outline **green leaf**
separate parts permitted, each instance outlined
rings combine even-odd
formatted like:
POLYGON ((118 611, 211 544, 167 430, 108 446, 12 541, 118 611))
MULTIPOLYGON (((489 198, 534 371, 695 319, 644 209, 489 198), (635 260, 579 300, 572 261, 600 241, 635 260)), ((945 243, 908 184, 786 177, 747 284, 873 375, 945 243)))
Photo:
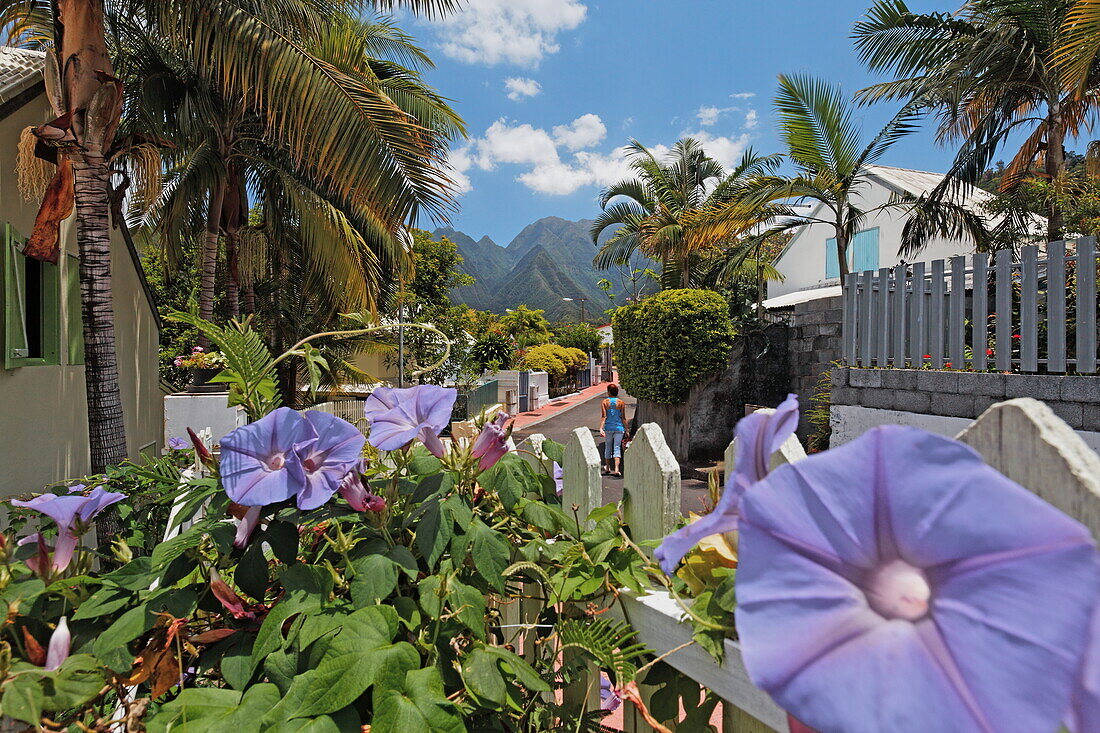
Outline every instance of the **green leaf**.
POLYGON ((288 697, 295 696, 301 700, 300 705, 291 713, 291 717, 307 717, 335 712, 351 704, 376 682, 384 682, 386 686, 399 685, 406 672, 419 666, 420 658, 415 649, 407 642, 391 643, 398 630, 397 614, 391 607, 378 605, 362 609, 347 617, 342 629, 333 641, 317 668, 297 679, 288 697))
POLYGON ((39 675, 32 673, 26 673, 10 679, 4 684, 0 698, 0 711, 5 715, 37 726, 41 722, 44 700, 44 694, 39 681, 39 675))
POLYGON ((312 598, 321 599, 322 603, 326 601, 332 593, 334 581, 330 572, 325 567, 302 564, 296 564, 283 571, 280 575, 280 581, 286 591, 288 596, 301 602, 308 602, 312 598))
POLYGON ((615 515, 618 510, 618 506, 615 504, 610 504, 597 508, 591 511, 587 519, 592 522, 597 524, 607 518, 615 515))
POLYGON ((483 648, 486 653, 497 658, 515 677, 519 683, 533 692, 549 692, 551 687, 529 664, 516 654, 506 649, 499 647, 487 646, 483 648))
POLYGON ((489 703, 488 707, 499 709, 506 704, 508 697, 508 688, 498 663, 498 659, 481 648, 477 648, 465 658, 462 667, 462 678, 467 690, 483 705, 489 703))
POLYGON ((437 562, 447 547, 453 535, 453 521, 449 515, 444 513, 438 501, 432 501, 426 507, 416 531, 416 544, 429 568, 435 568, 437 562))
POLYGON ((229 639, 226 649, 222 656, 220 663, 220 670, 223 677, 228 684, 236 690, 243 690, 249 682, 253 668, 251 662, 251 658, 255 637, 250 634, 244 634, 238 633, 229 639))
POLYGON ((0 595, 0 599, 8 609, 8 613, 19 610, 22 605, 32 603, 46 588, 45 582, 35 576, 23 580, 11 583, 0 595))
POLYGON ((415 579, 419 574, 420 568, 413 554, 403 545, 396 545, 386 553, 388 557, 396 563, 410 579, 415 579))
POLYGON ((157 545, 154 549, 152 554, 151 567, 159 571, 164 569, 169 563, 189 550, 198 546, 206 532, 204 527, 196 526, 173 538, 157 545))
POLYGON ((492 529, 478 518, 470 526, 471 543, 470 548, 470 556, 479 575, 496 591, 503 592, 505 584, 504 571, 508 566, 510 558, 510 547, 504 535, 492 529))
POLYGON ((437 473, 442 470, 442 462, 428 451, 423 445, 416 445, 412 450, 412 459, 409 464, 410 472, 415 475, 422 476, 437 473))
POLYGON ((487 490, 497 493, 507 510, 512 510, 521 497, 528 493, 538 493, 538 485, 530 467, 524 459, 514 453, 506 453, 496 465, 478 476, 478 483, 487 490))
POLYGON ((79 708, 98 696, 105 683, 105 676, 98 661, 90 655, 81 654, 68 657, 56 671, 52 674, 43 699, 43 706, 46 710, 55 711, 79 708))
POLYGON ((248 547, 243 554, 234 572, 234 582, 250 596, 258 601, 263 601, 269 584, 268 563, 264 555, 262 542, 254 541, 248 547))
POLYGON ((485 639, 485 625, 486 603, 485 596, 478 589, 460 582, 456 579, 452 579, 448 586, 449 593, 446 599, 459 621, 473 632, 478 639, 485 639))
POLYGON ((427 577, 420 581, 418 586, 420 606, 429 617, 438 618, 442 612, 442 599, 439 594, 441 580, 439 576, 432 575, 427 577))
POLYGON ((350 585, 350 590, 353 601, 359 607, 379 603, 387 598, 395 589, 397 585, 397 565, 390 558, 375 554, 358 559, 351 564, 354 572, 350 585))
POLYGON ((133 663, 134 655, 128 648, 128 644, 152 627, 153 620, 146 603, 125 612, 100 634, 96 638, 92 646, 93 654, 107 666, 116 672, 127 671, 133 663))
POLYGON ((550 439, 544 439, 542 446, 542 452, 546 455, 547 459, 560 465, 564 465, 564 445, 550 439))
POLYGON ((144 590, 148 589, 157 575, 152 566, 152 558, 148 556, 142 556, 134 559, 122 567, 103 576, 103 580, 129 590, 144 590))
POLYGON ((82 603, 72 617, 74 621, 98 617, 113 613, 127 605, 133 597, 133 593, 121 588, 113 586, 105 586, 82 603))
POLYGON ((437 733, 465 733, 466 729, 459 711, 445 696, 442 679, 437 669, 433 667, 407 672, 404 693, 394 689, 377 690, 374 697, 374 717, 372 721, 372 733, 407 733, 418 731, 437 733))
POLYGON ((288 566, 296 563, 299 549, 299 536, 295 525, 285 521, 277 520, 269 523, 262 536, 265 541, 269 544, 275 557, 288 566))

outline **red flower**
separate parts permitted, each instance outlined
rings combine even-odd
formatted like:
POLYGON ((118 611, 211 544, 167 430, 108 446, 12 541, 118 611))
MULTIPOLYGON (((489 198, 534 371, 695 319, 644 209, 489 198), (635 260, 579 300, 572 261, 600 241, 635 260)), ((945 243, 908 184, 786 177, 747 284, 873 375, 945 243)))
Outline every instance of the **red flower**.
POLYGON ((993 349, 989 348, 986 351, 986 355, 989 356, 993 356, 994 352, 993 353, 993 349))
POLYGON ((1013 334, 1012 338, 1015 339, 1020 339, 1021 337, 1021 335, 1017 334, 1013 334))
POLYGON ((925 359, 930 359, 932 358, 930 354, 926 354, 922 357, 925 359))

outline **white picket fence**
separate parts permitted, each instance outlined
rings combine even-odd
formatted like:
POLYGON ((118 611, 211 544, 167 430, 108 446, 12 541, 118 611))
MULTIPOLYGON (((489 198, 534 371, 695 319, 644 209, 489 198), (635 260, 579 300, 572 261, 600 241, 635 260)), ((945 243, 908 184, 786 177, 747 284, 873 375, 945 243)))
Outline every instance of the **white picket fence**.
POLYGON ((950 258, 848 274, 843 281, 843 352, 846 363, 868 367, 921 367, 985 370, 1096 374, 1098 365, 1097 247, 1095 237, 1085 237, 1072 242, 1023 247, 1017 261, 1010 250, 950 258))
MULTIPOLYGON (((988 464, 1088 526, 1095 536, 1100 538, 1100 459, 1075 433, 1043 403, 1032 399, 1016 399, 994 405, 957 437, 981 454, 988 464)), ((681 517, 680 470, 657 424, 643 424, 627 450, 625 461, 624 516, 635 541, 658 539, 675 529, 681 517)), ((665 662, 723 699, 723 732, 744 733, 788 732, 787 716, 767 694, 750 683, 737 641, 725 640, 725 662, 719 666, 697 645, 690 645, 670 655, 665 662)), ((685 645, 692 637, 692 628, 675 601, 661 592, 641 596, 623 592, 623 616, 636 629, 640 640, 661 655, 685 645)), ((563 505, 568 508, 576 505, 581 518, 603 504, 599 454, 590 430, 577 427, 566 446, 564 457, 563 505)), ((792 437, 772 458, 772 467, 806 457, 801 445, 792 437)), ((625 711, 624 730, 633 733, 652 730, 629 704, 625 711)), ((537 463, 544 437, 532 434, 522 446, 528 459, 537 463)), ((588 684, 567 694, 584 695, 593 706, 598 704, 598 682, 594 674, 588 684)), ((531 610, 514 606, 505 610, 506 623, 521 626, 531 610)), ((724 456, 727 470, 734 465, 735 443, 731 443, 724 456)), ((653 693, 643 686, 643 696, 653 693)))

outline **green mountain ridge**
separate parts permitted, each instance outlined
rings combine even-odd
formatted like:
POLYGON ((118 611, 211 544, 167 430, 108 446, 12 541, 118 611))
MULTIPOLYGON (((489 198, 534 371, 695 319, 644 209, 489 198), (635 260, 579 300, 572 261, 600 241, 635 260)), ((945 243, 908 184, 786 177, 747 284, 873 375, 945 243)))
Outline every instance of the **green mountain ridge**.
MULTIPOLYGON (((598 270, 591 264, 597 250, 588 235, 593 220, 570 221, 559 217, 545 217, 528 225, 504 248, 485 235, 479 240, 450 227, 436 229, 432 236, 453 241, 464 260, 460 270, 476 278, 474 285, 457 289, 451 293, 452 300, 479 309, 501 313, 520 304, 544 310, 550 320, 574 320, 580 317, 580 299, 585 298, 585 319, 593 322, 605 320, 604 312, 616 303, 597 285, 602 278, 614 279, 611 273, 598 270)), ((622 296, 622 287, 617 284, 611 291, 618 296, 622 296)))

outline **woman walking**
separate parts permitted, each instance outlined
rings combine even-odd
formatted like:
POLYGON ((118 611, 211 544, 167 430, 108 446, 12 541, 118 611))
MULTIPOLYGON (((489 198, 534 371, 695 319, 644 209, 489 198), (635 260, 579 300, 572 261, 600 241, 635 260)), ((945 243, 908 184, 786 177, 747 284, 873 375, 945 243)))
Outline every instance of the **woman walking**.
POLYGON ((618 397, 619 389, 618 384, 612 383, 607 386, 608 397, 602 403, 602 419, 600 435, 605 437, 604 456, 606 463, 604 474, 618 477, 622 476, 621 464, 622 444, 627 422, 625 403, 618 397))

